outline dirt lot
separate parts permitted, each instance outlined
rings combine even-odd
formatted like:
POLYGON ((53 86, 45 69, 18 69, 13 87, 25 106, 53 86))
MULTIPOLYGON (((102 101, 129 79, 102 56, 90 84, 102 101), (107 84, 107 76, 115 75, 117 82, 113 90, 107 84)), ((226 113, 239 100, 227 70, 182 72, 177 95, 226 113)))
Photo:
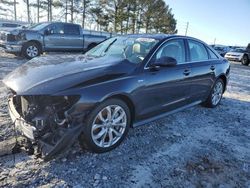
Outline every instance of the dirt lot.
MULTIPOLYGON (((169 116, 165 118, 135 129, 131 129, 127 138, 120 147, 108 153, 102 154, 93 154, 85 151, 81 151, 77 143, 73 148, 63 156, 47 163, 21 152, 21 153, 5 156, 0 158, 0 186, 37 187, 35 186, 48 187, 54 186, 61 187, 179 187, 250 187, 250 67, 243 66, 236 62, 231 62, 231 77, 229 86, 220 105, 214 109, 209 109, 198 106, 189 109, 169 116)), ((7 112, 6 99, 6 90, 1 81, 0 86, 0 141, 8 138, 13 137, 13 133, 10 119, 7 112)), ((26 61, 6 54, 0 51, 0 80, 9 72, 26 61)))

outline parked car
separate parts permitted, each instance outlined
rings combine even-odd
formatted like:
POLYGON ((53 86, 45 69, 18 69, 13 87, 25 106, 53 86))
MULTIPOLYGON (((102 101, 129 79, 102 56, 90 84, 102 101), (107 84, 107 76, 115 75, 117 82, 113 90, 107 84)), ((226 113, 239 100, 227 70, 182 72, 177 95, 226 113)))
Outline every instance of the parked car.
POLYGON ((250 55, 250 51, 249 53, 246 49, 242 48, 237 48, 233 50, 227 53, 226 52, 225 58, 229 60, 236 61, 240 61, 242 64, 247 66, 248 64, 249 66, 250 55))
POLYGON ((248 51, 250 51, 250 43, 248 43, 247 48, 248 51))
POLYGON ((219 45, 215 45, 213 48, 223 57, 225 56, 225 54, 231 50, 230 47, 226 46, 219 45))
POLYGON ((4 47, 8 53, 20 54, 24 56, 29 59, 39 56, 42 52, 56 52, 60 51, 64 52, 81 51, 88 49, 96 45, 101 42, 108 37, 104 35, 83 35, 83 31, 80 25, 70 23, 54 22, 45 22, 36 24, 24 29, 16 29, 9 32, 5 32, 0 35, 0 46, 4 47))
POLYGON ((4 20, 0 20, 0 32, 3 31, 9 31, 14 29, 15 28, 21 27, 26 25, 28 23, 23 22, 13 21, 4 20))
POLYGON ((230 68, 230 64, 215 51, 203 42, 194 38, 182 36, 158 34, 154 35, 145 35, 132 35, 120 36, 108 39, 81 56, 64 56, 60 55, 36 58, 31 60, 8 75, 2 82, 10 89, 10 96, 8 101, 10 115, 17 128, 33 143, 37 145, 46 160, 70 146, 78 137, 81 147, 97 153, 110 151, 119 145, 126 136, 130 127, 135 127, 201 103, 208 107, 214 108, 219 104, 228 82, 230 68))

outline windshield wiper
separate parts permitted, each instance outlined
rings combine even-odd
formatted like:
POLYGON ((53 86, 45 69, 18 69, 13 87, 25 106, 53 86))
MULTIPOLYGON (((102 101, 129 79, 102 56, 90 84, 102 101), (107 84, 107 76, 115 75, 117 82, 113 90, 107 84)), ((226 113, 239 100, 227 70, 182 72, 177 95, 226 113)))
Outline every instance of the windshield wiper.
POLYGON ((116 39, 110 43, 105 50, 104 52, 105 54, 114 43, 115 42, 118 40, 116 39))

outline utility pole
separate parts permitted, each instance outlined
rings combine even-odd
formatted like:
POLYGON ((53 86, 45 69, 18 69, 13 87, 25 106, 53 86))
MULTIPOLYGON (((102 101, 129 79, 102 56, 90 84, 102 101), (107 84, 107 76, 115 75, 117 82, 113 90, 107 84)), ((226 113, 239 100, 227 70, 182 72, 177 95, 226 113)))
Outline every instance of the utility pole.
POLYGON ((187 35, 189 24, 189 22, 187 22, 185 34, 186 37, 187 35))
POLYGON ((214 46, 216 42, 216 38, 214 38, 214 46))

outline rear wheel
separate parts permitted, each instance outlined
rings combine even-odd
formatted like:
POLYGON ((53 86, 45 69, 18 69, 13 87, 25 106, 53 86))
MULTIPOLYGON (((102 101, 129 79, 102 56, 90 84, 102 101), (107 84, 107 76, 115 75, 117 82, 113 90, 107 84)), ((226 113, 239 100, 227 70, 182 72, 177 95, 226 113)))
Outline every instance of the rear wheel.
POLYGON ((220 102, 223 94, 224 88, 224 84, 223 80, 219 78, 215 83, 211 91, 209 96, 204 104, 206 107, 213 108, 217 106, 220 102))
POLYGON ((249 64, 249 60, 247 55, 244 55, 241 61, 242 65, 244 65, 248 66, 249 64))
POLYGON ((79 138, 79 142, 82 148, 87 149, 93 152, 100 153, 109 151, 113 149, 119 145, 124 139, 128 132, 131 119, 130 111, 127 105, 122 101, 118 99, 109 99, 98 106, 92 111, 87 119, 83 132, 79 138))

